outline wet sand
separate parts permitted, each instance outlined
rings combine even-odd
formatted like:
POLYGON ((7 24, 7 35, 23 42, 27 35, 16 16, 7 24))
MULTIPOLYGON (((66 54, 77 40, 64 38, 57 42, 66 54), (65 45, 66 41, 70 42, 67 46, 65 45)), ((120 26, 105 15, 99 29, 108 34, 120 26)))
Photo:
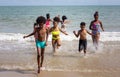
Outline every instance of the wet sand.
POLYGON ((105 71, 101 72, 70 72, 56 71, 41 71, 41 73, 39 74, 35 73, 35 71, 0 71, 0 77, 119 77, 120 74, 119 73, 120 71, 116 72, 103 72, 105 71))

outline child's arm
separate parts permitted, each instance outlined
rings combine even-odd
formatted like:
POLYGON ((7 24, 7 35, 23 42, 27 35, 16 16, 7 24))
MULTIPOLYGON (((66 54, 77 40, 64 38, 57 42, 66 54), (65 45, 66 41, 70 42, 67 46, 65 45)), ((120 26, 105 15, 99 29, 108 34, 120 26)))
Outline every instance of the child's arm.
POLYGON ((48 30, 47 28, 49 34, 50 33, 51 33, 53 28, 52 27, 48 30))
POLYGON ((86 30, 88 34, 93 35, 93 36, 95 35, 91 33, 87 30, 86 30))
POLYGON ((92 29, 91 30, 92 23, 91 21, 89 28, 91 31, 92 29))
POLYGON ((35 34, 33 33, 28 34, 30 35, 23 36, 23 38, 26 38, 31 36, 35 34))
POLYGON ((69 35, 64 31, 63 31, 59 28, 60 31, 66 35, 69 35))
POLYGON ((95 30, 92 28, 93 20, 90 24, 89 29, 91 30, 95 30))
POLYGON ((25 36, 22 37, 25 38, 26 38, 31 36, 35 34, 36 30, 34 29, 35 30, 31 33, 25 36))
POLYGON ((47 43, 49 34, 49 30, 47 28, 46 31, 46 45, 47 47, 47 43))
POLYGON ((50 19, 51 23, 52 22, 54 21, 50 19))
POLYGON ((77 37, 78 37, 80 33, 80 29, 77 34, 76 31, 73 31, 74 35, 77 37))
POLYGON ((102 23, 103 22, 100 22, 101 28, 104 32, 104 29, 102 23))

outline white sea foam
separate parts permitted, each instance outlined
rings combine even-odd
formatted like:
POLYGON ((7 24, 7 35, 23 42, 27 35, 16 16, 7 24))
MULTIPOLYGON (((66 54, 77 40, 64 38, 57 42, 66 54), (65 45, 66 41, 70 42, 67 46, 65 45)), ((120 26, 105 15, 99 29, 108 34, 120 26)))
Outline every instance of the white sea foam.
POLYGON ((100 40, 103 41, 120 41, 120 32, 101 32, 100 40))
MULTIPOLYGON (((1 36, 0 41, 34 41, 34 37, 32 37, 34 36, 30 37, 23 39, 23 36, 27 34, 15 33, 0 33, 0 38, 1 36)), ((100 41, 104 42, 107 41, 120 41, 120 32, 101 32, 100 41)), ((71 33, 68 34, 70 35, 66 35, 62 34, 60 35, 61 39, 61 40, 65 41, 69 41, 78 40, 78 38, 77 38, 71 33)), ((50 33, 48 40, 49 41, 51 41, 52 37, 50 33)), ((90 35, 88 35, 87 38, 88 40, 92 40, 90 35)))
MULTIPOLYGON (((66 69, 56 68, 42 67, 41 70, 54 71, 61 71, 74 72, 100 72, 102 70, 100 70, 96 69, 98 70, 86 69, 86 68, 82 70, 80 69, 66 69)), ((30 66, 20 66, 16 65, 12 66, 8 65, 2 65, 1 67, 0 65, 0 69, 11 70, 17 70, 15 69, 20 70, 33 70, 38 69, 33 66, 28 65, 30 66)))
POLYGON ((30 41, 34 39, 32 38, 23 39, 23 36, 26 34, 14 33, 0 33, 0 38, 1 36, 0 41, 23 41, 27 40, 30 41))

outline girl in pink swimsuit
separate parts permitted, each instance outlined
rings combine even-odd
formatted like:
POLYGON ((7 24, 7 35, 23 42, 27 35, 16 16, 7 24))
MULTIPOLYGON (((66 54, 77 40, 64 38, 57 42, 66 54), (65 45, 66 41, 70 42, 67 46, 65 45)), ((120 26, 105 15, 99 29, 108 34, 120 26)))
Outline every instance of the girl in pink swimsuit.
POLYGON ((50 14, 48 14, 50 13, 46 14, 46 17, 47 19, 45 24, 47 25, 45 25, 46 29, 49 29, 50 27, 51 18, 50 20, 50 14))
POLYGON ((98 45, 100 37, 100 28, 101 28, 103 32, 104 30, 104 29, 101 21, 99 19, 98 21, 99 15, 97 11, 96 11, 94 15, 94 19, 95 20, 91 21, 89 28, 91 31, 92 29, 92 33, 96 36, 92 36, 93 44, 94 45, 96 49, 98 49, 98 45))

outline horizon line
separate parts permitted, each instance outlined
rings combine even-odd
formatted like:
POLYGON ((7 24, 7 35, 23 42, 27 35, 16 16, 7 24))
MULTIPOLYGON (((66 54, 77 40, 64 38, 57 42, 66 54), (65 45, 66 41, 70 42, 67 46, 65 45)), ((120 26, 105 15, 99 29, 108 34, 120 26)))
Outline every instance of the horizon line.
POLYGON ((1 6, 120 6, 120 5, 0 5, 1 6))

